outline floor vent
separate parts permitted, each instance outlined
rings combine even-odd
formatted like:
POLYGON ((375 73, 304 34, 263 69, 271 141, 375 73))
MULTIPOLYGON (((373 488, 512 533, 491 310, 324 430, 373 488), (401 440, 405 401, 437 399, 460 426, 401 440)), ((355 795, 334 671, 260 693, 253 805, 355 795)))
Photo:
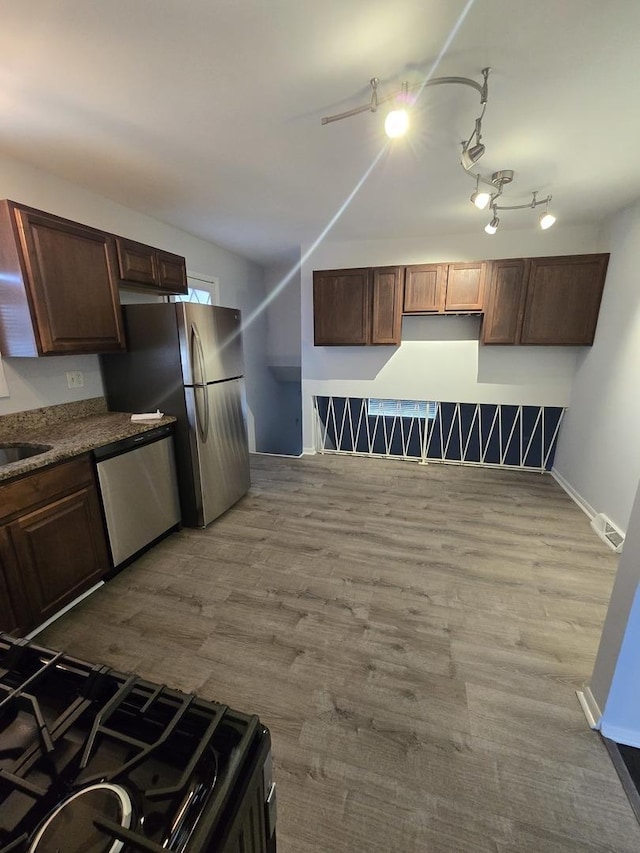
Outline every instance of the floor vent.
POLYGON ((600 538, 613 550, 619 554, 622 550, 625 536, 603 513, 599 513, 591 520, 591 526, 600 538))

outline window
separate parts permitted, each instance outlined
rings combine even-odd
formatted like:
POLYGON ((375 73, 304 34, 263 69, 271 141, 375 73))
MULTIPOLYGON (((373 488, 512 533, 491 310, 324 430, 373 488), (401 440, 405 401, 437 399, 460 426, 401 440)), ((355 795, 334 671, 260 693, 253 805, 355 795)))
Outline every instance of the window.
POLYGON ((175 295, 174 300, 176 302, 186 302, 210 305, 212 304, 212 297, 210 292, 197 288, 193 288, 189 285, 187 294, 175 295))
POLYGON ((188 293, 185 295, 176 295, 171 297, 173 302, 189 302, 210 305, 220 305, 219 286, 219 279, 215 277, 199 274, 187 273, 188 293))
POLYGON ((370 398, 368 400, 367 415, 372 416, 402 417, 411 418, 435 419, 437 407, 437 403, 432 401, 419 401, 370 398))

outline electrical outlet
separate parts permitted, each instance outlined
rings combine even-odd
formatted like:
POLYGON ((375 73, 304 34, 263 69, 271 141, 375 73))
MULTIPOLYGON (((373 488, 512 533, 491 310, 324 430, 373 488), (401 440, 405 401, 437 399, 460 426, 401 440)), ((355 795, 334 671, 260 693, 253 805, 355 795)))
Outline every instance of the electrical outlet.
POLYGON ((82 371, 70 371, 66 373, 68 388, 79 388, 84 386, 84 379, 82 371))

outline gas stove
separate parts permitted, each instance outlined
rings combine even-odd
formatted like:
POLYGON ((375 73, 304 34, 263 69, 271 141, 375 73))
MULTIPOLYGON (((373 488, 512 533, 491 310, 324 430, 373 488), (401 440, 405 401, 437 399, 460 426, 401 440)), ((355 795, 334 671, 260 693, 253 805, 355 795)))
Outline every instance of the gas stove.
POLYGON ((275 787, 271 778, 270 735, 256 716, 245 715, 219 704, 98 665, 0 634, 0 853, 167 853, 275 853, 275 787))

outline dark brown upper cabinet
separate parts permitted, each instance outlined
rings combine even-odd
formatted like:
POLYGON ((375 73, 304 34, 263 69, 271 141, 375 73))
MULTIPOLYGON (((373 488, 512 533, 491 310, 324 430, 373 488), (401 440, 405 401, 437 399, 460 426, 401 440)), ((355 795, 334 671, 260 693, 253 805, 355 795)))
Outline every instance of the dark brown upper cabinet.
POLYGON ((371 343, 375 345, 399 345, 401 337, 403 290, 402 285, 402 272, 400 268, 392 267, 388 268, 372 268, 372 324, 371 343))
POLYGON ((106 352, 123 350, 125 346, 118 294, 117 258, 114 236, 7 200, 0 202, 0 303, 4 309, 0 315, 0 350, 4 356, 33 356, 106 352))
POLYGON ((593 343, 608 262, 609 254, 531 258, 527 286, 526 301, 520 343, 528 345, 589 345, 593 343))
POLYGON ((474 262, 472 263, 454 263, 448 265, 446 292, 444 307, 444 312, 482 312, 484 305, 484 291, 487 262, 474 262))
POLYGON ((588 255, 525 259, 513 259, 492 261, 486 305, 480 340, 485 344, 562 345, 592 345, 608 263, 609 254, 588 255))
POLYGON ((520 341, 526 291, 526 279, 529 263, 524 259, 495 260, 489 264, 488 283, 483 321, 481 331, 481 343, 488 344, 514 345, 520 341))
POLYGON ((402 277, 400 267, 314 271, 313 279, 314 329, 314 342, 316 346, 398 345, 400 341, 402 312, 402 277))
POLYGON ((422 314, 483 312, 486 262, 464 263, 413 265, 405 267, 405 285, 403 313, 408 314, 422 314))
POLYGON ((405 267, 405 281, 403 313, 441 313, 444 309, 444 301, 447 278, 447 265, 435 264, 427 265, 414 265, 405 267))
POLYGON ((138 289, 153 289, 175 294, 186 294, 188 289, 185 258, 153 247, 120 237, 116 237, 120 284, 138 289))

